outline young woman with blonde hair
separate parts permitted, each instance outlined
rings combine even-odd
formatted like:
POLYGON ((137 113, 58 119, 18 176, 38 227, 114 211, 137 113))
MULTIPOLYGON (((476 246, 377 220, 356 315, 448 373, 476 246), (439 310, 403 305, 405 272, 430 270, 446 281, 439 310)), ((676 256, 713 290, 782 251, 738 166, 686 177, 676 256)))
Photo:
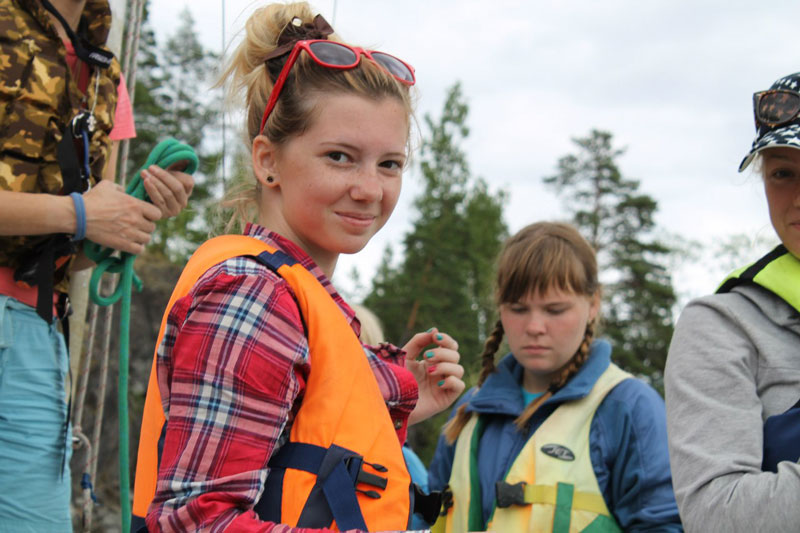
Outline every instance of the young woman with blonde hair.
POLYGON ((483 367, 476 387, 463 396, 443 433, 430 468, 430 489, 447 491, 449 497, 434 530, 456 533, 470 531, 524 532, 625 531, 682 531, 670 482, 663 401, 653 389, 620 369, 610 361, 611 347, 607 342, 595 339, 601 296, 595 252, 573 227, 566 224, 542 222, 527 226, 507 241, 498 259, 496 289, 499 318, 482 354, 483 367), (495 355, 504 338, 511 352, 495 365, 495 355))
POLYGON ((391 346, 376 354, 359 343, 359 322, 330 282, 340 253, 357 253, 385 223, 397 203, 408 155, 413 69, 405 62, 384 52, 366 50, 341 42, 330 26, 305 3, 272 4, 255 11, 246 24, 246 33, 224 76, 246 93, 246 125, 255 181, 250 200, 256 202, 257 222, 246 225, 244 235, 219 237, 204 244, 187 264, 164 318, 142 431, 134 513, 146 514, 148 531, 302 531, 331 528, 377 531, 406 529, 415 497, 400 449, 408 426, 448 407, 464 388, 456 341, 434 328, 411 338, 402 350, 391 346), (417 360, 424 348, 432 357, 417 360), (164 450, 157 456, 159 436, 164 450))

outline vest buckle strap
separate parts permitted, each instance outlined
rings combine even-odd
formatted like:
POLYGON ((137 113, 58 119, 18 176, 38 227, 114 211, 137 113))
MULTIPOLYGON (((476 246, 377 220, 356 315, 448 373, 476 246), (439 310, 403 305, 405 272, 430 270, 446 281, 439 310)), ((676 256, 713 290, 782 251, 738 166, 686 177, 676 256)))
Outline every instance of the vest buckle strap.
MULTIPOLYGON (((426 493, 415 483, 413 483, 413 512, 420 514, 427 523, 434 523, 439 515, 442 507, 443 493, 438 491, 433 491, 426 493)), ((452 494, 450 491, 450 505, 452 505, 452 494)))
POLYGON ((448 511, 453 505, 453 492, 448 485, 441 493, 441 510, 438 516, 446 516, 448 511))
MULTIPOLYGON (((270 460, 269 465, 272 470, 267 481, 281 469, 299 469, 316 475, 317 479, 297 522, 297 527, 305 527, 312 528, 329 527, 334 520, 341 530, 354 529, 367 530, 357 499, 356 492, 373 499, 379 499, 382 495, 376 490, 363 490, 356 487, 359 482, 379 490, 386 489, 388 479, 362 470, 365 462, 360 454, 335 445, 326 448, 306 443, 290 442, 283 445, 280 449, 270 460)), ((384 466, 368 463, 377 471, 388 471, 384 466)), ((256 508, 261 508, 260 501, 256 508)))
POLYGON ((363 483, 382 490, 386 488, 388 480, 384 477, 374 474, 369 473, 364 470, 364 465, 365 463, 360 456, 356 456, 347 459, 346 462, 350 462, 354 459, 358 459, 359 464, 356 479, 356 483, 363 483))
POLYGON ((505 508, 515 505, 526 505, 525 496, 525 482, 520 482, 512 485, 504 481, 498 481, 496 484, 496 507, 505 508))

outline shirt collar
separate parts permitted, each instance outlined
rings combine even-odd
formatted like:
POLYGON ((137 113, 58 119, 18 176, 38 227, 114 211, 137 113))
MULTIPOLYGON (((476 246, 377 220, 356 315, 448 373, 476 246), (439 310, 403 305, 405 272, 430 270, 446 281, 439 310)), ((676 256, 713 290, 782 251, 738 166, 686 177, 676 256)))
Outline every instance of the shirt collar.
POLYGON ((244 235, 256 238, 282 251, 294 259, 316 277, 340 308, 348 322, 359 337, 361 327, 351 307, 347 304, 321 269, 305 251, 295 243, 276 233, 262 226, 249 222, 244 229, 244 235))
MULTIPOLYGON (((469 402, 468 410, 481 413, 502 414, 513 416, 518 416, 524 408, 522 394, 519 388, 522 381, 523 370, 512 354, 508 354, 498 363, 496 371, 489 375, 482 387, 476 391, 469 402)), ((594 340, 588 359, 562 389, 556 392, 545 404, 558 403, 579 399, 588 395, 597 380, 610 364, 611 347, 605 340, 594 340)))

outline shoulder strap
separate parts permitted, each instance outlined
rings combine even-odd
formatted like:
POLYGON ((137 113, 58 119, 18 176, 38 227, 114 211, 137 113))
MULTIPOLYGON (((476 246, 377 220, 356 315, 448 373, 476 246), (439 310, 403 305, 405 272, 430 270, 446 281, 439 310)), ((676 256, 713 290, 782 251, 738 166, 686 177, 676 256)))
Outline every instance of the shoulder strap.
POLYGON ((67 34, 72 44, 77 56, 86 63, 99 68, 107 68, 110 66, 114 56, 111 52, 95 46, 75 33, 64 18, 48 0, 40 0, 42 6, 54 16, 59 22, 67 34))
POLYGON ((735 287, 742 284, 752 282, 756 275, 766 267, 769 263, 789 252, 782 243, 748 267, 743 268, 733 272, 726 278, 715 293, 724 293, 729 292, 735 287))

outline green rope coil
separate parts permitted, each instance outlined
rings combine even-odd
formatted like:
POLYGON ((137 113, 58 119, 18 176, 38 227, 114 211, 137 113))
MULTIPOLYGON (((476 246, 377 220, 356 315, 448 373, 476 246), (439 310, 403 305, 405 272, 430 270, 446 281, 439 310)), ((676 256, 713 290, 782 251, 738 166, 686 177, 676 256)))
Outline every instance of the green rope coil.
MULTIPOLYGON (((140 292, 143 286, 141 281, 134 271, 133 266, 135 255, 125 252, 114 254, 115 250, 87 240, 84 244, 84 253, 97 264, 91 276, 89 291, 92 301, 101 306, 109 306, 121 300, 120 327, 119 376, 118 396, 120 500, 123 533, 130 531, 131 508, 130 497, 129 452, 128 383, 131 293, 134 287, 140 292), (102 296, 99 289, 102 276, 107 272, 120 274, 120 280, 110 296, 102 296)), ((172 138, 168 138, 161 142, 151 151, 143 168, 155 165, 165 169, 179 162, 186 162, 187 166, 183 171, 192 175, 197 169, 199 162, 196 154, 192 148, 172 138)), ((140 169, 126 187, 126 193, 140 200, 150 201, 144 188, 140 169)))

